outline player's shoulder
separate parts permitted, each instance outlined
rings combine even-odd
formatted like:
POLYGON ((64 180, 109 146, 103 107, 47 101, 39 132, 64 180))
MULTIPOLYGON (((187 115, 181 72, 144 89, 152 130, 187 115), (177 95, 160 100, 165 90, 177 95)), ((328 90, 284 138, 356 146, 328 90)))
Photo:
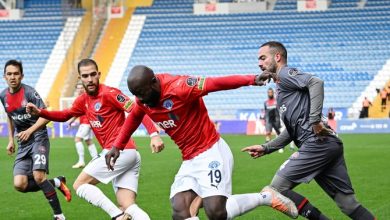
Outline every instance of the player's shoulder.
POLYGON ((104 93, 113 94, 123 93, 122 92, 120 89, 113 87, 102 84, 99 85, 102 86, 102 90, 100 90, 104 93))
POLYGON ((4 88, 0 93, 0 98, 1 98, 5 97, 8 90, 8 86, 7 88, 4 88))
POLYGON ((36 89, 29 85, 25 84, 22 83, 22 87, 24 90, 25 95, 29 97, 34 97, 34 98, 39 100, 40 98, 41 100, 41 97, 37 91, 36 90, 36 89))

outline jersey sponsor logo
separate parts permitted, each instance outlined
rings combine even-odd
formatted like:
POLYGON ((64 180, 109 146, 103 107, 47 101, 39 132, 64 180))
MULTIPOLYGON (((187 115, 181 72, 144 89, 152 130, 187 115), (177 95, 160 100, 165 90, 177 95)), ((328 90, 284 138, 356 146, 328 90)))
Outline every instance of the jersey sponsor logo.
POLYGON ((218 161, 213 161, 209 163, 208 167, 211 169, 216 169, 220 166, 220 162, 218 161))
POLYGON ((101 128, 102 126, 101 122, 99 121, 89 121, 91 126, 91 127, 96 128, 101 128))
POLYGON ((117 101, 123 103, 124 103, 126 99, 122 94, 118 94, 116 97, 117 101))
POLYGON ((294 68, 290 68, 292 69, 289 69, 288 74, 291 76, 296 76, 298 74, 298 70, 294 68))
POLYGON ((34 94, 33 94, 36 99, 41 99, 39 94, 37 94, 39 93, 35 91, 34 94))
POLYGON ((99 111, 102 105, 100 102, 96 102, 94 105, 94 107, 95 111, 99 111))
POLYGON ((132 106, 133 102, 132 100, 128 100, 124 105, 124 107, 123 105, 124 109, 128 110, 131 106, 132 106))
POLYGON ((279 107, 279 110, 280 114, 284 113, 287 109, 287 108, 284 103, 283 105, 279 107))
POLYGON ((174 120, 164 120, 166 121, 158 122, 157 123, 157 124, 160 128, 165 129, 167 129, 177 127, 177 126, 174 122, 174 120))
POLYGON ((14 121, 19 120, 24 120, 28 119, 32 117, 30 114, 19 114, 17 115, 13 115, 11 116, 13 120, 16 120, 14 121))
POLYGON ((163 102, 163 107, 169 110, 171 110, 173 106, 173 101, 170 99, 168 99, 163 102))
POLYGON ((196 85, 197 81, 197 78, 191 77, 189 78, 187 78, 186 82, 188 86, 192 86, 191 87, 196 85))
POLYGON ((198 88, 199 90, 203 90, 205 81, 205 77, 201 77, 198 84, 198 88))

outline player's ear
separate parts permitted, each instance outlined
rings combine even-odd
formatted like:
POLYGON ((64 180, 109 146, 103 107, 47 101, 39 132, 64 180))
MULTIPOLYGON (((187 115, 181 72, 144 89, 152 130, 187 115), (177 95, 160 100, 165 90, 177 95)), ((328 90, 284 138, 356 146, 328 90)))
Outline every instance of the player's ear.
POLYGON ((281 57, 282 58, 280 53, 277 52, 275 55, 275 59, 277 62, 281 61, 281 57))

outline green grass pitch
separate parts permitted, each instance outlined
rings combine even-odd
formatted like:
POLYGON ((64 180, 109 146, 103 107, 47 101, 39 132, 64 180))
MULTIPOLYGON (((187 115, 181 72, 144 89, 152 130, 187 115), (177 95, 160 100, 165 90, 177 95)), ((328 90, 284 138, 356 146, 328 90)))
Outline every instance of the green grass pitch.
MULTIPOLYGON (((373 212, 378 219, 390 219, 390 134, 356 134, 354 135, 342 135, 345 147, 344 151, 351 179, 359 201, 373 212)), ((149 213, 152 219, 170 219, 171 212, 169 198, 169 191, 173 178, 181 163, 180 152, 168 137, 164 137, 166 147, 164 151, 158 154, 153 154, 149 151, 149 138, 136 138, 142 158, 142 165, 139 184, 138 205, 149 213)), ((246 153, 241 153, 240 149, 246 146, 263 142, 264 137, 258 136, 229 135, 224 137, 230 146, 235 158, 235 167, 233 177, 233 194, 242 193, 257 192, 264 186, 269 184, 275 172, 291 153, 287 148, 283 154, 276 153, 255 160, 250 158, 246 153)), ((41 192, 31 193, 21 193, 14 190, 12 182, 13 178, 12 171, 14 157, 6 155, 7 138, 1 138, 0 143, 3 149, 0 154, 0 219, 51 219, 51 211, 46 200, 41 192)), ((70 138, 58 139, 51 140, 50 166, 50 177, 66 175, 70 187, 81 170, 70 168, 77 158, 73 140, 70 138)), ((73 220, 89 220, 110 219, 104 212, 81 199, 72 191, 73 200, 68 204, 59 192, 60 201, 67 219, 73 220)), ((309 184, 302 184, 296 190, 303 194, 314 204, 330 217, 336 220, 348 219, 339 210, 330 198, 319 188, 314 181, 309 184)), ((273 219, 289 219, 268 207, 260 207, 238 219, 242 220, 273 219)), ((114 195, 111 185, 100 184, 99 187, 115 202, 114 195)), ((202 209, 199 218, 206 219, 202 209)), ((89 159, 88 151, 86 150, 86 158, 89 159)))

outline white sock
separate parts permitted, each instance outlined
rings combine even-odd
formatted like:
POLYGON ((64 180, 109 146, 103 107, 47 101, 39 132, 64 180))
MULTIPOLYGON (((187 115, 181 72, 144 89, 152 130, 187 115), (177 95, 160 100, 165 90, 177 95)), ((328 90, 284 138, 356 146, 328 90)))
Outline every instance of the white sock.
POLYGON ((58 214, 53 216, 61 220, 66 220, 65 216, 63 215, 65 214, 58 214))
POLYGON ((77 188, 76 194, 80 197, 84 199, 88 202, 102 209, 108 214, 109 214, 111 218, 120 215, 122 212, 113 202, 106 197, 100 189, 93 185, 89 184, 83 184, 77 188))
POLYGON ((59 188, 61 183, 60 180, 56 177, 54 178, 53 179, 54 183, 54 187, 58 188, 58 186, 59 188))
POLYGON ((97 150, 95 144, 92 144, 88 146, 88 149, 90 154, 92 158, 94 158, 98 155, 97 150))
POLYGON ((76 150, 78 154, 79 158, 79 161, 77 162, 82 163, 84 164, 85 163, 84 158, 84 147, 82 143, 83 142, 78 142, 74 145, 76 146, 76 150))
MULTIPOLYGON (((226 207, 228 218, 228 219, 232 219, 236 217, 246 213, 261 205, 267 204, 265 203, 268 201, 264 201, 264 198, 261 193, 251 193, 247 194, 243 194, 231 195, 228 199, 226 203, 226 207)), ((266 200, 270 200, 267 197, 266 200)))
POLYGON ((200 220, 199 217, 195 216, 196 217, 193 217, 185 219, 186 220, 200 220))
POLYGON ((138 220, 150 220, 150 218, 147 213, 137 206, 137 204, 133 204, 129 206, 125 211, 127 213, 133 218, 131 219, 138 220))

